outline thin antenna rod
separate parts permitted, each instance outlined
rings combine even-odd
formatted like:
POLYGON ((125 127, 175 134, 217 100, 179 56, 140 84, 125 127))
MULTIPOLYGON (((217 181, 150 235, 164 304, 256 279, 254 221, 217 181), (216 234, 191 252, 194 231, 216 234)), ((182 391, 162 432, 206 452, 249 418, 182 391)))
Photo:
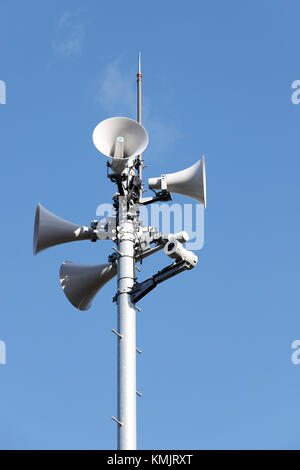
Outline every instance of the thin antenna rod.
MULTIPOLYGON (((138 55, 138 63, 137 84, 137 122, 142 125, 142 83, 141 62, 141 52, 139 52, 138 55)), ((141 182, 142 184, 142 171, 143 167, 142 160, 142 154, 138 156, 139 160, 138 175, 141 182)), ((141 186, 141 197, 143 188, 141 186)))

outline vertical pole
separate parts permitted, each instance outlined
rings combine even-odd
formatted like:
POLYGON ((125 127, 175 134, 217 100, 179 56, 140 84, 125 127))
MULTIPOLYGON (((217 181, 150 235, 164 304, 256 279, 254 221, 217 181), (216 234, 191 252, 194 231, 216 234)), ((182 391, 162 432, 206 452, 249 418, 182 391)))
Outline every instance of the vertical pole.
MULTIPOLYGON (((139 51, 138 58, 138 63, 137 84, 137 122, 142 125, 142 83, 141 62, 141 54, 139 51)), ((143 169, 142 160, 142 154, 138 155, 139 161, 138 175, 141 182, 142 182, 142 167, 143 169)), ((142 196, 142 186, 141 188, 141 198, 142 196)))
POLYGON ((134 221, 128 217, 128 204, 127 197, 121 196, 119 200, 118 216, 119 234, 118 248, 120 255, 118 262, 118 331, 122 337, 118 341, 118 418, 121 424, 118 428, 118 450, 136 450, 136 314, 135 307, 128 292, 132 287, 135 281, 135 258, 134 245, 135 241, 134 226, 134 221))
MULTIPOLYGON (((131 302, 131 298, 129 292, 133 286, 135 281, 135 220, 128 216, 128 210, 130 202, 126 196, 120 196, 118 208, 118 250, 120 254, 118 262, 118 331, 121 336, 118 342, 118 419, 120 423, 118 430, 118 450, 136 450, 136 314, 135 305, 131 302)), ((138 60, 137 89, 137 120, 141 125, 142 119, 142 93, 141 83, 142 79, 141 68, 141 55, 139 51, 138 60)), ((138 156, 139 161, 138 174, 142 183, 142 154, 138 156)))

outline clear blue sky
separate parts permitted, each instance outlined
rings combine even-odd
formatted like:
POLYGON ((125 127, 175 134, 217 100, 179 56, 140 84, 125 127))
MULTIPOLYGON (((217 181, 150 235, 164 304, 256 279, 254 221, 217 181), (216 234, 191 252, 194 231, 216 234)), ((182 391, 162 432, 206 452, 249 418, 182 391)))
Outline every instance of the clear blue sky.
MULTIPOLYGON (((195 269, 163 284, 141 301, 137 321, 137 344, 145 351, 137 359, 137 385, 144 397, 138 401, 138 447, 148 449, 262 449, 300 449, 300 367, 291 363, 291 342, 300 338, 299 263, 299 238, 300 106, 291 103, 291 83, 300 78, 299 33, 300 6, 298 1, 151 1, 25 1, 2 1, 0 7, 0 77, 7 85, 7 105, 0 105, 1 200, 1 291, 0 338, 7 344, 7 364, 0 366, 0 447, 4 449, 107 449, 116 447, 116 426, 109 417, 116 414, 116 339, 109 329, 116 327, 116 312, 111 300, 116 288, 113 281, 99 293, 88 313, 76 311, 63 295, 58 278, 59 264, 65 260, 89 264, 104 263, 111 249, 111 242, 62 245, 32 257, 32 236, 35 207, 38 202, 68 220, 89 225, 100 202, 110 202, 113 188, 105 176, 105 160, 94 148, 91 137, 97 122, 116 114, 135 118, 135 82, 137 51, 141 49, 143 65, 144 123, 149 132, 150 144, 144 155, 148 165, 145 177, 183 169, 206 154, 208 206, 205 215, 205 244, 195 269)), ((141 279, 166 263, 163 254, 146 262, 141 279)), ((189 202, 185 197, 174 196, 174 202, 189 202)))

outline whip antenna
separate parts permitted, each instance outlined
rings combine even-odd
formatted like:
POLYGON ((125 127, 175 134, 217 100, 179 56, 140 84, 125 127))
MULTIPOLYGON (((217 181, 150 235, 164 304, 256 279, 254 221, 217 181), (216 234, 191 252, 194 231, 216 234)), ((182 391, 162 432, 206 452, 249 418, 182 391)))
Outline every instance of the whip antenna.
MULTIPOLYGON (((137 84, 137 122, 142 125, 142 83, 141 62, 141 52, 139 52, 138 55, 138 63, 137 84)), ((139 160, 138 175, 141 182, 141 197, 142 195, 143 190, 142 183, 142 172, 143 168, 142 155, 141 153, 138 157, 139 160)))

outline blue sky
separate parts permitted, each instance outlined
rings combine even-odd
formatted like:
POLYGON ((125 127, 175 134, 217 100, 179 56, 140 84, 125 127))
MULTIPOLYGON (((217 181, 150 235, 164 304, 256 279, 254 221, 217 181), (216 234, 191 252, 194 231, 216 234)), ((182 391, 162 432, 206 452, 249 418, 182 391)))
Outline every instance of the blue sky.
MULTIPOLYGON (((7 346, 7 365, 0 365, 0 449, 110 449, 116 446, 116 425, 109 417, 116 414, 116 339, 109 329, 116 327, 116 312, 111 300, 116 288, 113 281, 99 293, 88 313, 76 311, 62 294, 58 278, 59 265, 65 260, 89 264, 104 263, 111 250, 111 242, 61 245, 32 257, 32 237, 35 206, 39 202, 56 214, 74 222, 89 225, 100 202, 110 202, 114 188, 106 177, 105 160, 94 148, 91 135, 98 122, 113 115, 135 116, 136 52, 142 51, 144 123, 151 141, 144 155, 148 165, 145 178, 186 168, 205 154, 207 173, 207 209, 205 215, 205 243, 196 268, 165 283, 143 299, 137 318, 137 343, 144 351, 137 359, 137 386, 144 396, 138 400, 138 447, 144 449, 300 449, 299 420, 300 367, 291 363, 291 343, 300 337, 299 262, 299 195, 300 147, 299 138, 300 106, 291 102, 291 83, 299 78, 299 1, 215 1, 159 2, 39 1, 9 1, 0 3, 0 79, 6 82, 8 102, 0 107, 1 197, 1 272, 2 298, 0 337, 7 346)), ((142 279, 167 263, 163 253, 144 263, 142 279)), ((182 196, 174 196, 174 202, 189 202, 182 196)))

